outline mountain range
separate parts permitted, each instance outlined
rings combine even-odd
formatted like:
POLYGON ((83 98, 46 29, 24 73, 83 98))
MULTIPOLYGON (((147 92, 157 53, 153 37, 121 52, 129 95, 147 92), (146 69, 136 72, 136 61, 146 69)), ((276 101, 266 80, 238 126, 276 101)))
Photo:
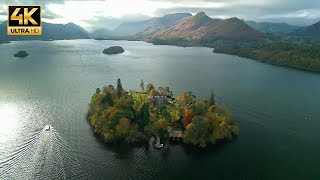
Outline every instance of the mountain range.
POLYGON ((265 38, 266 36, 265 34, 256 30, 249 26, 245 23, 237 18, 232 18, 224 20, 218 19, 213 19, 207 16, 204 12, 200 12, 193 16, 187 17, 179 21, 174 25, 159 31, 155 31, 146 38, 155 39, 177 39, 188 41, 210 41, 218 39, 239 40, 257 40, 265 38))
POLYGON ((319 22, 317 23, 316 23, 312 25, 305 27, 299 29, 291 33, 291 35, 293 35, 305 38, 311 39, 315 39, 320 40, 320 22, 319 22))
POLYGON ((221 19, 213 19, 207 16, 203 11, 193 16, 189 13, 181 13, 171 14, 161 17, 152 18, 148 20, 136 22, 124 23, 113 30, 105 29, 99 29, 90 34, 94 38, 105 38, 126 39, 145 40, 149 41, 152 39, 172 39, 174 38, 194 40, 204 40, 209 41, 214 39, 249 40, 258 40, 271 36, 268 35, 292 36, 296 36, 304 38, 310 38, 319 39, 320 30, 319 23, 306 27, 295 26, 283 23, 258 22, 241 20, 235 17, 223 20, 221 19))
POLYGON ((123 23, 113 30, 105 29, 100 29, 90 33, 83 28, 73 23, 63 24, 52 24, 43 22, 43 36, 6 36, 7 21, 0 23, 0 41, 31 40, 47 40, 78 39, 101 38, 109 38, 122 37, 125 39, 148 40, 149 41, 153 39, 178 39, 186 41, 191 41, 195 40, 200 41, 210 41, 219 39, 234 40, 257 40, 269 37, 268 34, 272 34, 290 36, 296 36, 305 38, 320 39, 320 22, 307 27, 302 27, 294 26, 284 23, 274 23, 247 21, 241 20, 235 17, 223 20, 221 19, 213 19, 207 16, 203 11, 193 16, 189 13, 178 13, 166 15, 162 17, 150 18, 152 19, 137 22, 123 23))
POLYGON ((281 35, 287 34, 295 31, 301 28, 300 26, 296 26, 290 25, 286 23, 279 23, 261 22, 250 21, 246 21, 244 22, 253 28, 259 31, 266 33, 276 34, 281 35))
POLYGON ((93 38, 105 38, 118 36, 130 36, 143 32, 153 31, 163 29, 170 26, 175 24, 178 21, 186 17, 192 16, 192 14, 188 13, 174 13, 176 14, 171 14, 160 17, 152 18, 148 20, 135 22, 125 23, 122 24, 113 30, 105 29, 101 29, 97 30, 92 33, 91 33, 93 38))
POLYGON ((91 37, 90 33, 89 33, 83 28, 73 23, 63 24, 54 24, 43 22, 42 25, 43 29, 43 33, 42 36, 7 36, 7 21, 5 21, 0 24, 0 41, 6 41, 27 40, 61 40, 68 39, 66 40, 75 39, 90 39, 91 37))

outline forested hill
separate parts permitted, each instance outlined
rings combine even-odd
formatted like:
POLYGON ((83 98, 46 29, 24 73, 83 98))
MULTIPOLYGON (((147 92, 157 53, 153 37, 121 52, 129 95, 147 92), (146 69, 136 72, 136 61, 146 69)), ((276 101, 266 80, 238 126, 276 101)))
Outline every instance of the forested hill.
POLYGON ((318 22, 314 24, 303 28, 301 28, 290 34, 297 36, 311 39, 315 39, 320 40, 320 22, 318 22))

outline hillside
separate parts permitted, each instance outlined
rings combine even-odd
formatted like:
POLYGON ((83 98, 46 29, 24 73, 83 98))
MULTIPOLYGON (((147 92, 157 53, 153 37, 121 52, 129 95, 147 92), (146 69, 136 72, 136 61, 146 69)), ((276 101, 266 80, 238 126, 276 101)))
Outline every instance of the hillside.
POLYGON ((245 23, 249 25, 251 27, 257 30, 262 32, 276 34, 280 35, 289 33, 294 31, 302 27, 298 26, 296 26, 290 25, 286 23, 279 23, 261 22, 249 21, 245 21, 245 23))
POLYGON ((104 28, 100 29, 99 29, 92 32, 91 35, 92 38, 109 38, 114 36, 114 32, 112 30, 104 28))
POLYGON ((125 23, 121 24, 120 26, 113 30, 113 34, 116 36, 128 36, 132 35, 146 31, 153 31, 165 28, 170 26, 174 24, 178 21, 186 17, 191 16, 191 14, 189 13, 178 13, 174 14, 170 14, 162 17, 158 17, 154 18, 144 21, 125 23))
POLYGON ((218 39, 233 40, 241 41, 244 40, 258 40, 263 39, 267 36, 265 34, 254 29, 250 27, 242 21, 237 18, 232 18, 224 20, 218 19, 213 19, 207 16, 204 12, 201 12, 191 17, 187 17, 179 21, 175 24, 165 29, 155 33, 146 38, 151 40, 172 40, 177 39, 188 42, 192 41, 211 42, 218 39))
POLYGON ((298 36, 300 37, 313 39, 320 40, 320 20, 319 22, 309 26, 299 29, 296 31, 290 34, 293 35, 298 36))
MULTIPOLYGON (((224 20, 210 18, 205 13, 201 12, 191 17, 187 17, 179 21, 175 24, 158 32, 142 37, 141 39, 154 44, 161 44, 183 46, 202 46, 214 48, 214 53, 221 53, 235 55, 253 59, 271 64, 289 67, 304 70, 320 72, 320 54, 318 50, 320 45, 313 41, 297 37, 287 37, 268 35, 262 32, 256 30, 237 18, 232 18, 224 20)), ((317 26, 315 24, 311 29, 315 31, 317 30, 317 26)))
POLYGON ((63 24, 53 24, 44 22, 42 23, 43 27, 43 35, 41 36, 7 36, 7 25, 6 21, 0 24, 0 41, 7 41, 28 40, 58 40, 69 39, 67 40, 74 39, 87 39, 91 38, 90 34, 84 29, 81 27, 73 23, 63 24))

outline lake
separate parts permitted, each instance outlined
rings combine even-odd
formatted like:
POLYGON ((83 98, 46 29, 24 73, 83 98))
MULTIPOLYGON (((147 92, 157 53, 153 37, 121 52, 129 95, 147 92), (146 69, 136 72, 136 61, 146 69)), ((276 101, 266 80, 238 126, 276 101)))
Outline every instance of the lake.
POLYGON ((270 65, 239 57, 213 53, 211 48, 191 47, 157 46, 143 42, 76 40, 67 41, 26 41, 0 45, 0 179, 319 179, 320 155, 320 130, 320 74, 306 72, 270 65), (146 83, 152 82, 157 86, 170 86, 175 96, 190 89, 198 97, 209 97, 212 89, 216 95, 217 101, 232 111, 234 120, 240 126, 240 136, 232 142, 210 147, 204 150, 186 147, 179 143, 165 142, 165 148, 157 150, 150 145, 135 147, 105 145, 94 136, 86 119, 88 104, 96 88, 111 84, 116 85, 117 78, 121 78, 124 89, 139 89, 141 78, 146 83), (102 53, 103 49, 113 45, 121 45, 126 53, 108 56, 102 53), (22 49, 31 54, 25 58, 14 58, 13 54, 22 49), (48 124, 52 126, 52 131, 44 131, 43 127, 48 124))

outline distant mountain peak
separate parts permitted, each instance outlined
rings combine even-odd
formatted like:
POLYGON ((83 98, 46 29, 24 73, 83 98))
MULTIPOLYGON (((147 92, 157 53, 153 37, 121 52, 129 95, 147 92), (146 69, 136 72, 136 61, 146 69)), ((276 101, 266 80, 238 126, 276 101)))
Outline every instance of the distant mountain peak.
POLYGON ((214 19, 212 19, 203 12, 200 12, 190 18, 188 19, 194 22, 194 24, 193 28, 197 28, 213 20, 214 19))
POLYGON ((200 13, 195 14, 193 17, 197 19, 212 19, 208 16, 207 15, 207 14, 203 12, 198 12, 200 13))
POLYGON ((207 16, 205 12, 201 11, 202 12, 198 12, 195 16, 207 16))
POLYGON ((232 17, 228 19, 225 20, 232 21, 242 21, 236 17, 232 17))
POLYGON ((70 22, 64 25, 69 26, 78 26, 76 27, 80 26, 74 23, 70 22))
POLYGON ((199 12, 193 16, 185 18, 179 21, 175 24, 157 33, 153 34, 151 38, 158 39, 179 39, 183 38, 187 39, 191 37, 193 40, 204 41, 208 42, 213 41, 216 39, 241 40, 259 40, 265 38, 265 34, 257 31, 246 24, 238 18, 232 18, 224 20, 218 19, 213 19, 208 16, 203 12, 199 12))

